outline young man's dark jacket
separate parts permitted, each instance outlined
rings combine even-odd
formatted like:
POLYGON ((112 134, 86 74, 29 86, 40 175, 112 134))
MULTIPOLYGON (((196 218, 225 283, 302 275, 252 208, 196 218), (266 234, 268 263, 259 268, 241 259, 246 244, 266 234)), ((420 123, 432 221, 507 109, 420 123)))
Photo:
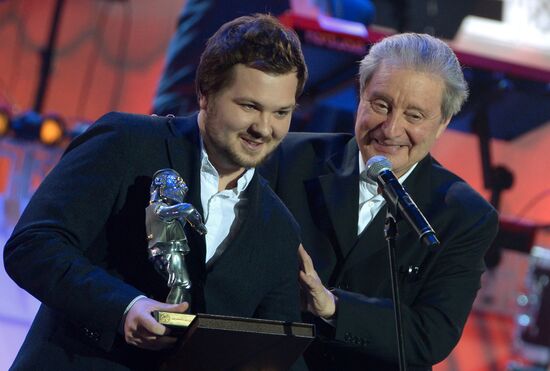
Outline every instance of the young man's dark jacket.
MULTIPOLYGON (((159 169, 172 168, 179 172, 190 188, 186 201, 192 204, 202 213, 200 190, 200 139, 196 116, 185 118, 170 118, 112 113, 102 118, 72 143, 58 164, 45 179, 29 203, 5 248, 4 255, 6 271, 15 281, 43 303, 13 366, 13 370, 101 370, 153 369, 155 362, 165 353, 140 350, 125 343, 120 331, 121 321, 125 309, 134 298, 141 294, 164 302, 168 292, 166 280, 156 273, 152 264, 148 261, 145 216, 152 176, 159 169)), ((246 200, 239 212, 242 223, 239 230, 221 256, 205 265, 205 239, 189 227, 187 231, 191 252, 185 257, 193 285, 193 312, 199 312, 294 321, 299 320, 299 296, 296 282, 297 268, 298 225, 257 172, 245 192, 246 200)), ((217 350, 209 349, 214 357, 217 350)))

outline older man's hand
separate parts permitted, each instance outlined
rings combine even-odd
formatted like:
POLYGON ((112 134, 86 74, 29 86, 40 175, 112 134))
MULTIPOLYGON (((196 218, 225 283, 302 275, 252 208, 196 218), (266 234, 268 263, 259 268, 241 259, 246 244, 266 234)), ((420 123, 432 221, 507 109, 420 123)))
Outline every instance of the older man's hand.
POLYGON ((298 251, 301 264, 301 269, 299 273, 300 283, 302 294, 302 302, 306 310, 317 316, 325 319, 329 319, 334 316, 336 309, 337 297, 332 294, 322 283, 315 269, 311 258, 301 244, 298 251))

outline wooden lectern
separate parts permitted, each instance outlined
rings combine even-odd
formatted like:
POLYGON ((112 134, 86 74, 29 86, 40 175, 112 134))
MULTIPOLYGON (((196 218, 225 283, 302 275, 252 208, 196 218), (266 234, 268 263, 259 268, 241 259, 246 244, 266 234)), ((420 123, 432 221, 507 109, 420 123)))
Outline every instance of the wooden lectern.
POLYGON ((155 317, 159 323, 166 325, 177 333, 181 332, 181 339, 174 352, 164 360, 160 368, 164 371, 214 371, 219 370, 252 371, 280 371, 287 370, 299 357, 303 353, 314 337, 314 326, 310 324, 284 322, 280 321, 202 314, 197 315, 162 312, 154 312, 155 317))

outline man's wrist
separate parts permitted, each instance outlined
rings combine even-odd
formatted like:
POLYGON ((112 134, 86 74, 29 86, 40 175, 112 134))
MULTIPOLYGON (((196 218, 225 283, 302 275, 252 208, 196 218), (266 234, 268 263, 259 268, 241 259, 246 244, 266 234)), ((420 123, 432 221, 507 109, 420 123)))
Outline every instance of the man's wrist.
POLYGON ((322 320, 329 325, 333 327, 336 327, 336 321, 337 309, 338 297, 331 291, 334 289, 327 289, 328 292, 331 296, 333 300, 334 306, 334 310, 330 316, 326 317, 320 316, 321 321, 322 320))
POLYGON ((135 297, 126 307, 119 325, 119 332, 122 334, 124 334, 124 325, 127 314, 134 304, 139 300, 144 298, 148 298, 144 295, 140 295, 136 297, 135 297))
POLYGON ((333 310, 329 310, 330 313, 326 316, 321 317, 325 320, 331 321, 335 319, 336 317, 337 311, 338 297, 333 293, 334 288, 329 288, 331 289, 327 289, 327 293, 330 297, 333 304, 333 310))

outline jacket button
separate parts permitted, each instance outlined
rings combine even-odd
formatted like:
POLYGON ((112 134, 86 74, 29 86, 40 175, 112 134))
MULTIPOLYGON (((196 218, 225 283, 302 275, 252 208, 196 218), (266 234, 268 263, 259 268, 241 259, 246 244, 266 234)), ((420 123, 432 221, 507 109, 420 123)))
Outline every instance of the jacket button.
POLYGON ((100 337, 99 333, 95 331, 93 331, 87 328, 83 328, 85 336, 94 341, 99 341, 100 337))

